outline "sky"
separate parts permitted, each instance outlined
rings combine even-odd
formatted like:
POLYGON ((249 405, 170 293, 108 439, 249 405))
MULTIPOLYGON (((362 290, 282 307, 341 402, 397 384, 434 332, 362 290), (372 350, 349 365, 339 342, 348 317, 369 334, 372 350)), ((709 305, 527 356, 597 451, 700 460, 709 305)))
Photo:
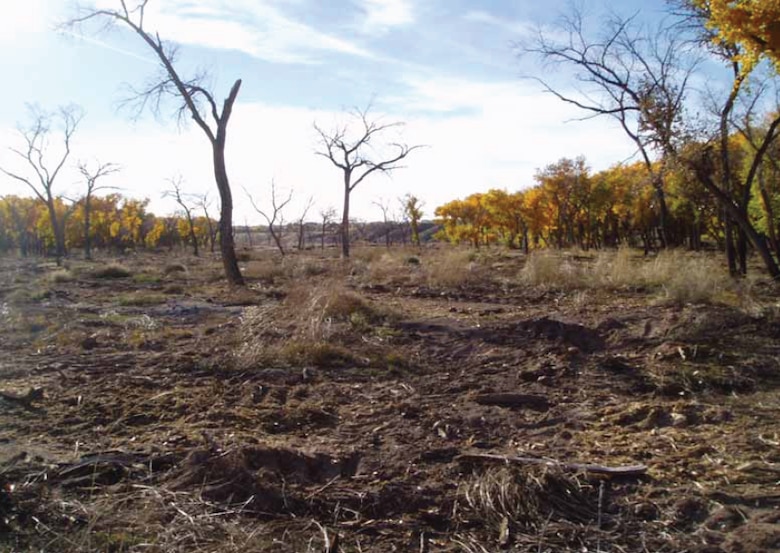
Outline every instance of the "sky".
MULTIPOLYGON (((248 189, 261 209, 270 207, 271 181, 281 195, 294 194, 284 219, 295 220, 310 196, 315 200, 307 220, 332 205, 339 213, 343 195, 342 175, 328 160, 314 154, 318 147, 314 123, 326 130, 350 123, 348 110, 370 106, 369 116, 383 123, 404 122, 387 135, 387 141, 419 146, 392 175, 374 174, 353 191, 351 215, 362 220, 379 220, 383 215, 376 203, 386 202, 395 210, 401 197, 410 192, 423 201, 425 216, 431 218, 437 205, 494 187, 514 191, 534 185, 534 172, 564 157, 584 156, 594 172, 630 158, 636 151, 619 128, 608 119, 580 121, 581 114, 544 91, 529 75, 544 75, 566 86, 566 75, 549 74, 532 59, 518 56, 516 45, 549 26, 572 5, 566 0, 265 0, 149 0, 144 25, 179 46, 177 67, 183 75, 205 70, 219 105, 237 77, 243 81, 228 129, 227 165, 236 207, 234 224, 262 222, 243 192, 248 189)), ((27 169, 9 149, 23 146, 18 129, 30 123, 28 104, 52 111, 63 105, 79 104, 85 115, 74 136, 71 157, 53 188, 69 198, 83 194, 84 182, 75 169, 77 162, 119 164, 121 171, 101 181, 128 196, 150 199, 150 209, 158 214, 172 213, 177 206, 163 195, 171 179, 180 177, 186 191, 217 199, 207 138, 194 123, 177 122, 174 103, 163 104, 160 114, 139 113, 122 104, 131 86, 140 87, 158 72, 151 50, 135 35, 121 27, 103 29, 88 25, 74 31, 56 30, 57 24, 78 13, 70 0, 6 0, 4 17, 0 19, 0 66, 5 84, 0 91, 0 167, 20 173, 27 169)), ((664 0, 627 0, 611 3, 582 1, 589 14, 612 9, 658 19, 665 7, 664 0)), ((24 186, 0 174, 0 194, 30 194, 24 186)), ((83 5, 111 8, 119 6, 119 0, 94 0, 83 5)), ((53 131, 50 152, 56 156, 61 143, 53 131)))

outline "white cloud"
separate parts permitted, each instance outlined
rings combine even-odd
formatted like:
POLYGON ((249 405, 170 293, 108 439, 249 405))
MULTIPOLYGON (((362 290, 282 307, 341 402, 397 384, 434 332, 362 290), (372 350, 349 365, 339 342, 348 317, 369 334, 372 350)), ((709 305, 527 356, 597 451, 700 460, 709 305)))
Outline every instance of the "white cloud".
POLYGON ((368 34, 384 33, 394 27, 412 24, 415 20, 414 9, 412 3, 408 0, 358 0, 358 4, 364 15, 360 19, 360 24, 358 27, 364 32, 368 34))
MULTIPOLYGON (((321 63, 322 53, 335 53, 367 58, 372 57, 372 53, 356 43, 328 34, 286 15, 279 6, 287 4, 271 0, 166 0, 148 4, 145 15, 145 24, 148 29, 157 31, 165 39, 184 44, 196 45, 219 50, 236 50, 263 60, 280 63, 321 63)), ((104 8, 116 8, 117 0, 98 0, 97 5, 104 8)))
POLYGON ((48 0, 13 0, 4 3, 2 17, 0 17, 0 44, 13 44, 24 36, 48 31, 58 20, 62 6, 48 0))

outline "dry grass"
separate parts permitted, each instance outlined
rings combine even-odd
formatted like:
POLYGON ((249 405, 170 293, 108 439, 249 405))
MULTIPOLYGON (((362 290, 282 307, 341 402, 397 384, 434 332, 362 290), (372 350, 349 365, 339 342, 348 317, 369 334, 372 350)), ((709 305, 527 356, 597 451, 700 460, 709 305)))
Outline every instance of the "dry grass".
POLYGON ((125 267, 117 263, 110 263, 104 267, 94 270, 91 274, 92 278, 105 279, 129 278, 133 273, 125 267))
POLYGON ((286 297, 280 303, 249 307, 242 318, 241 342, 236 352, 237 366, 245 368, 280 365, 297 367, 313 366, 327 368, 380 365, 387 366, 399 366, 397 362, 386 361, 382 352, 383 341, 390 333, 387 326, 397 317, 394 313, 346 287, 339 279, 328 278, 315 282, 296 283, 288 287, 286 297))
POLYGON ((555 251, 537 251, 530 255, 520 273, 521 281, 529 285, 575 290, 596 290, 645 289, 657 291, 663 300, 676 304, 695 303, 708 303, 720 298, 723 292, 735 286, 719 261, 708 255, 676 250, 664 251, 651 258, 646 258, 627 248, 621 248, 617 252, 602 251, 589 258, 555 251))

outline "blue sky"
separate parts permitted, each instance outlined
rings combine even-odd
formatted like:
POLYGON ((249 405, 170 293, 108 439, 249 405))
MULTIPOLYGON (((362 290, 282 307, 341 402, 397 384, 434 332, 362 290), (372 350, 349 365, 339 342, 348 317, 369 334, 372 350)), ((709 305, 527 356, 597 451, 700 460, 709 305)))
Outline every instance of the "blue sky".
MULTIPOLYGON (((519 76, 540 71, 531 60, 518 60, 511 45, 551 22, 570 5, 562 0, 542 2, 499 0, 150 0, 146 22, 164 38, 179 43, 181 73, 200 68, 209 69, 219 102, 237 77, 244 80, 229 129, 228 168, 237 202, 236 223, 260 221, 244 199, 241 187, 249 189, 261 205, 268 205, 271 178, 281 190, 293 189, 295 202, 285 214, 289 221, 310 195, 317 201, 311 219, 318 209, 340 205, 340 175, 327 161, 312 154, 316 146, 313 121, 328 129, 344 121, 344 110, 373 101, 373 114, 385 121, 405 121, 400 138, 409 143, 429 146, 410 155, 404 169, 365 181, 353 194, 353 215, 363 219, 380 219, 381 213, 373 202, 414 193, 424 201, 427 217, 443 202, 490 188, 520 189, 532 185, 535 170, 564 157, 585 156, 596 171, 633 155, 632 146, 610 121, 572 122, 579 114, 542 91, 539 85, 519 76)), ((160 197, 168 179, 179 174, 192 192, 213 191, 207 141, 193 124, 180 128, 172 118, 146 115, 133 121, 128 110, 117 109, 126 83, 141 85, 156 69, 153 58, 136 36, 120 28, 97 34, 85 27, 83 37, 54 32, 51 26, 75 13, 73 4, 63 0, 11 0, 0 22, 0 61, 6 85, 0 92, 0 164, 12 170, 22 169, 5 147, 20 145, 15 126, 27 120, 25 103, 36 103, 48 110, 74 101, 87 112, 76 136, 71 159, 119 163, 124 170, 109 180, 130 196, 151 198, 154 212, 173 211, 174 205, 160 197)), ((666 6, 663 0, 583 3, 588 11, 596 14, 610 8, 656 19, 666 6)), ((80 193, 79 177, 73 170, 63 174, 58 189, 71 196, 80 193)), ((26 192, 0 175, 0 194, 26 192)), ((97 6, 114 7, 119 0, 98 0, 97 6)))

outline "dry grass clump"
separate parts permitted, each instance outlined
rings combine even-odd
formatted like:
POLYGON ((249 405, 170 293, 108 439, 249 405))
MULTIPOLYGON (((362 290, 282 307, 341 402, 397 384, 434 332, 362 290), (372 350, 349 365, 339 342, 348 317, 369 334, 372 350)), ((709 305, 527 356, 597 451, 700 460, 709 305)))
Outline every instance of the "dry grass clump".
POLYGON ((75 275, 71 270, 67 269, 60 269, 55 271, 48 276, 48 280, 52 283, 59 284, 71 282, 75 279, 75 275))
POLYGON ((454 541, 462 546, 465 551, 483 551, 478 544, 498 541, 505 549, 512 544, 528 544, 552 546, 554 550, 567 551, 572 544, 594 536, 594 525, 606 523, 608 519, 598 488, 578 475, 547 467, 491 469, 475 474, 458 489, 459 515, 467 526, 480 529, 477 534, 458 536, 454 541))
POLYGON ((244 277, 250 280, 256 280, 266 285, 275 286, 289 280, 290 276, 289 264, 284 260, 269 257, 249 262, 243 272, 244 277))
POLYGON ((163 270, 164 275, 170 275, 180 273, 187 273, 187 267, 181 263, 172 263, 166 265, 163 270))
POLYGON ((91 275, 93 278, 104 279, 112 279, 127 278, 131 276, 132 272, 128 269, 120 264, 116 263, 111 263, 103 267, 92 271, 91 275))
POLYGON ((477 260, 473 251, 447 248, 440 250, 425 260, 423 268, 427 284, 434 287, 452 288, 485 281, 489 277, 484 268, 477 260))
POLYGON ((524 265, 520 272, 520 278, 526 284, 534 286, 541 286, 561 288, 572 288, 583 287, 586 282, 581 269, 559 252, 548 250, 539 250, 533 252, 528 256, 524 265))
POLYGON ((712 302, 733 284, 718 260, 706 255, 676 250, 662 251, 650 259, 636 254, 630 248, 624 247, 615 252, 603 250, 590 259, 568 256, 560 252, 546 250, 533 252, 528 258, 521 272, 521 280, 530 285, 579 290, 590 289, 629 289, 656 290, 660 292, 664 300, 678 304, 712 302))
POLYGON ((289 366, 314 366, 327 368, 372 365, 372 359, 381 359, 382 342, 390 333, 386 331, 388 324, 396 317, 392 312, 377 305, 335 280, 326 280, 319 283, 303 283, 290 288, 285 298, 278 304, 248 307, 242 318, 241 342, 236 351, 237 365, 246 368, 278 365, 289 366))

